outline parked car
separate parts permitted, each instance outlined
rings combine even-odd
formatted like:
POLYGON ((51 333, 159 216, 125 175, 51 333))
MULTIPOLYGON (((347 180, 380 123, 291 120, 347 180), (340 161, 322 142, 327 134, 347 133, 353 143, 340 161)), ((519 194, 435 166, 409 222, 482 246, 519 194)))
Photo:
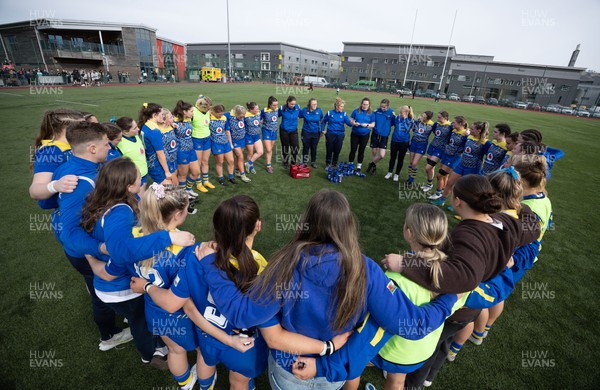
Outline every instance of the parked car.
POLYGON ((512 100, 505 98, 498 100, 499 105, 505 107, 512 107, 512 100))
POLYGON ((541 111, 541 105, 540 105, 537 103, 528 103, 527 108, 529 110, 537 111, 541 111))
POLYGON ((448 96, 448 100, 455 101, 459 101, 461 100, 457 93, 452 93, 448 96))
POLYGON ((447 97, 445 93, 440 93, 440 94, 439 98, 442 99, 447 99, 447 97))
POLYGON ((584 109, 579 109, 575 111, 575 114, 576 116, 587 117, 589 118, 591 116, 590 112, 584 109))
POLYGON ((560 113, 569 115, 573 115, 574 111, 571 107, 562 107, 560 113))
POLYGON ((590 115, 594 118, 600 118, 600 112, 594 112, 590 115))
POLYGON ((475 97, 471 95, 465 95, 464 97, 463 95, 462 101, 465 102, 473 102, 475 97))
POLYGON ((524 102, 516 101, 513 103, 513 107, 515 108, 522 109, 526 109, 528 105, 528 103, 524 102))
POLYGON ((411 90, 407 88, 400 88, 402 89, 397 89, 396 92, 397 94, 408 95, 412 95, 412 90, 411 90))
POLYGON ((357 90, 368 90, 366 91, 374 90, 376 87, 376 83, 375 81, 363 80, 359 80, 352 85, 351 84, 350 89, 357 90))
POLYGON ((475 102, 476 103, 481 104, 485 104, 486 102, 485 98, 482 96, 476 96, 474 100, 475 102))
POLYGON ((487 100, 487 104, 490 105, 499 105, 499 101, 497 99, 493 98, 488 98, 487 100))
POLYGON ((556 104, 554 104, 546 107, 546 112, 550 112, 559 113, 561 112, 561 106, 556 104))

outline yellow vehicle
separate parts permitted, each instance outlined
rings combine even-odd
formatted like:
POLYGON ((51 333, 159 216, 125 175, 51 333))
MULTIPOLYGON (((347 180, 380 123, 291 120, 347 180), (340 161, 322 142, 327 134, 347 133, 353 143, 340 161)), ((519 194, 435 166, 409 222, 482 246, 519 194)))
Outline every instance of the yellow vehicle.
POLYGON ((221 70, 219 68, 209 67, 203 67, 202 69, 201 67, 201 72, 202 80, 205 81, 220 82, 222 78, 221 70))

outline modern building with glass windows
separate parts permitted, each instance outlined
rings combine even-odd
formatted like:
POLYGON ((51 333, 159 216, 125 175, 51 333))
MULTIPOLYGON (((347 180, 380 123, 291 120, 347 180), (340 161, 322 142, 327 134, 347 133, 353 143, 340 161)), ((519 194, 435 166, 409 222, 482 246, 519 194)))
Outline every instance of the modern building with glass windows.
POLYGON ((75 20, 55 19, 34 19, 30 20, 0 25, 0 39, 5 59, 16 67, 28 69, 35 68, 52 73, 61 70, 86 69, 106 72, 110 71, 115 80, 118 72, 129 74, 131 81, 135 81, 141 75, 145 73, 150 80, 155 75, 185 74, 185 45, 165 38, 157 38, 156 29, 140 24, 129 24, 75 20))

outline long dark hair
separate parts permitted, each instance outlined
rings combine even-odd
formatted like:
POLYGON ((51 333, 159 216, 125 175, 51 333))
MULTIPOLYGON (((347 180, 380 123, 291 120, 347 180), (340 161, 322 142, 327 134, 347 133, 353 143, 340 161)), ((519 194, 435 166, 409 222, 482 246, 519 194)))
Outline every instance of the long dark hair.
POLYGON ((233 281, 242 292, 246 292, 256 277, 259 269, 251 250, 246 244, 246 238, 253 233, 257 222, 260 218, 259 207, 253 199, 245 195, 239 195, 222 202, 215 211, 213 217, 213 227, 215 240, 217 244, 217 252, 215 266, 226 273, 228 278, 233 281), (233 266, 230 261, 233 256, 237 259, 239 269, 233 266))
MULTIPOLYGON (((253 293, 257 299, 265 298, 267 302, 273 300, 282 293, 286 294, 285 290, 290 288, 290 284, 301 260, 306 262, 312 254, 311 249, 325 244, 332 244, 338 257, 339 273, 334 295, 330 300, 328 316, 332 323, 334 330, 342 330, 355 321, 366 306, 367 273, 366 266, 358 241, 358 225, 347 200, 343 194, 334 190, 322 189, 313 196, 299 222, 300 227, 287 245, 272 256, 268 265, 257 279, 253 293)), ((323 248, 319 256, 327 254, 328 250, 323 248)))
POLYGON ((178 100, 175 107, 172 112, 175 118, 177 118, 177 121, 182 122, 184 121, 184 111, 186 111, 192 108, 193 107, 191 104, 187 103, 182 100, 178 100))
POLYGON ((139 211, 138 204, 135 194, 131 193, 127 188, 135 183, 137 179, 138 171, 135 164, 129 158, 119 158, 110 161, 103 166, 97 177, 95 187, 88 196, 82 211, 81 224, 84 229, 89 232, 93 230, 97 220, 101 218, 104 213, 116 204, 123 203, 129 205, 137 216, 139 211))
POLYGON ((151 119, 153 115, 162 111, 162 106, 158 104, 154 103, 145 103, 142 107, 139 112, 138 123, 138 127, 141 129, 146 122, 151 119))

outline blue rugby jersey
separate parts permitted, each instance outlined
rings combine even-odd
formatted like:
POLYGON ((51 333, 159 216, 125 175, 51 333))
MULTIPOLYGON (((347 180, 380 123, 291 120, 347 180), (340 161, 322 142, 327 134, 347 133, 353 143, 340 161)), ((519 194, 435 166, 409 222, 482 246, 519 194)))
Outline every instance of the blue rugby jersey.
POLYGON ((482 143, 476 138, 472 136, 469 136, 466 142, 464 147, 464 151, 461 157, 460 165, 467 168, 481 168, 484 156, 485 156, 492 142, 488 141, 482 143))
POLYGON ((428 122, 423 122, 420 120, 416 120, 414 125, 413 130, 412 142, 424 143, 428 142, 428 140, 433 128, 433 121, 429 120, 428 122))
POLYGON ((379 106, 375 112, 375 125, 374 130, 375 134, 386 137, 390 135, 391 130, 391 126, 395 124, 395 119, 396 115, 393 109, 389 108, 384 112, 379 106))
POLYGON ((232 140, 244 140, 246 136, 246 125, 245 118, 240 119, 236 118, 233 112, 228 113, 227 125, 226 129, 230 131, 231 133, 232 140))
POLYGON ((169 126, 164 128, 160 128, 161 136, 163 145, 163 149, 165 154, 166 160, 171 173, 175 172, 177 169, 177 155, 178 147, 177 138, 173 127, 169 126))
POLYGON ((443 123, 435 122, 432 128, 432 132, 434 135, 430 143, 430 147, 441 149, 443 150, 448 142, 450 135, 452 131, 452 123, 450 122, 443 123))
POLYGON ((174 129, 175 133, 179 151, 185 152, 193 150, 192 129, 192 124, 191 119, 187 118, 182 121, 175 117, 175 122, 177 126, 174 129))
POLYGON ((211 114, 209 126, 210 130, 210 134, 211 142, 217 144, 226 145, 224 144, 229 144, 229 139, 227 136, 226 130, 227 120, 227 116, 223 115, 222 117, 218 118, 211 114))
POLYGON ((277 131, 278 127, 278 110, 272 110, 267 108, 261 110, 262 128, 264 130, 273 131, 277 131))
POLYGON ((482 169, 482 174, 488 174, 495 171, 501 167, 505 159, 507 152, 506 142, 502 141, 492 140, 490 145, 486 153, 482 169))
POLYGON ((149 170, 156 169, 162 169, 161 165, 157 158, 156 151, 164 151, 164 147, 162 139, 162 134, 157 124, 149 119, 142 127, 141 132, 142 138, 145 148, 147 163, 149 170))
POLYGON ((303 118, 303 123, 302 130, 306 132, 317 133, 321 131, 321 123, 324 116, 322 111, 320 107, 317 107, 314 111, 310 111, 306 107, 301 110, 299 117, 303 118))
POLYGON ((350 118, 345 111, 338 112, 334 109, 329 111, 328 111, 323 120, 322 125, 321 125, 324 132, 327 125, 327 132, 334 134, 345 134, 345 129, 344 125, 348 126, 352 126, 350 118))
MULTIPOLYGON (((54 173, 58 167, 67 161, 72 154, 72 152, 69 144, 64 142, 48 140, 42 140, 41 145, 35 152, 34 157, 33 168, 34 174, 44 172, 54 173)), ((39 207, 43 209, 54 209, 58 207, 58 194, 54 194, 50 198, 43 200, 38 200, 39 207)))
POLYGON ((255 136, 260 135, 261 132, 260 113, 255 114, 249 113, 251 112, 246 112, 245 116, 246 132, 249 135, 255 136))
POLYGON ((410 118, 404 118, 400 116, 396 116, 394 120, 395 124, 395 128, 392 137, 392 142, 409 142, 410 138, 410 132, 414 125, 414 120, 410 118))
POLYGON ((444 152, 446 156, 454 156, 463 152, 464 146, 466 142, 468 136, 467 134, 467 130, 458 130, 454 129, 451 133, 447 144, 445 145, 444 152))

